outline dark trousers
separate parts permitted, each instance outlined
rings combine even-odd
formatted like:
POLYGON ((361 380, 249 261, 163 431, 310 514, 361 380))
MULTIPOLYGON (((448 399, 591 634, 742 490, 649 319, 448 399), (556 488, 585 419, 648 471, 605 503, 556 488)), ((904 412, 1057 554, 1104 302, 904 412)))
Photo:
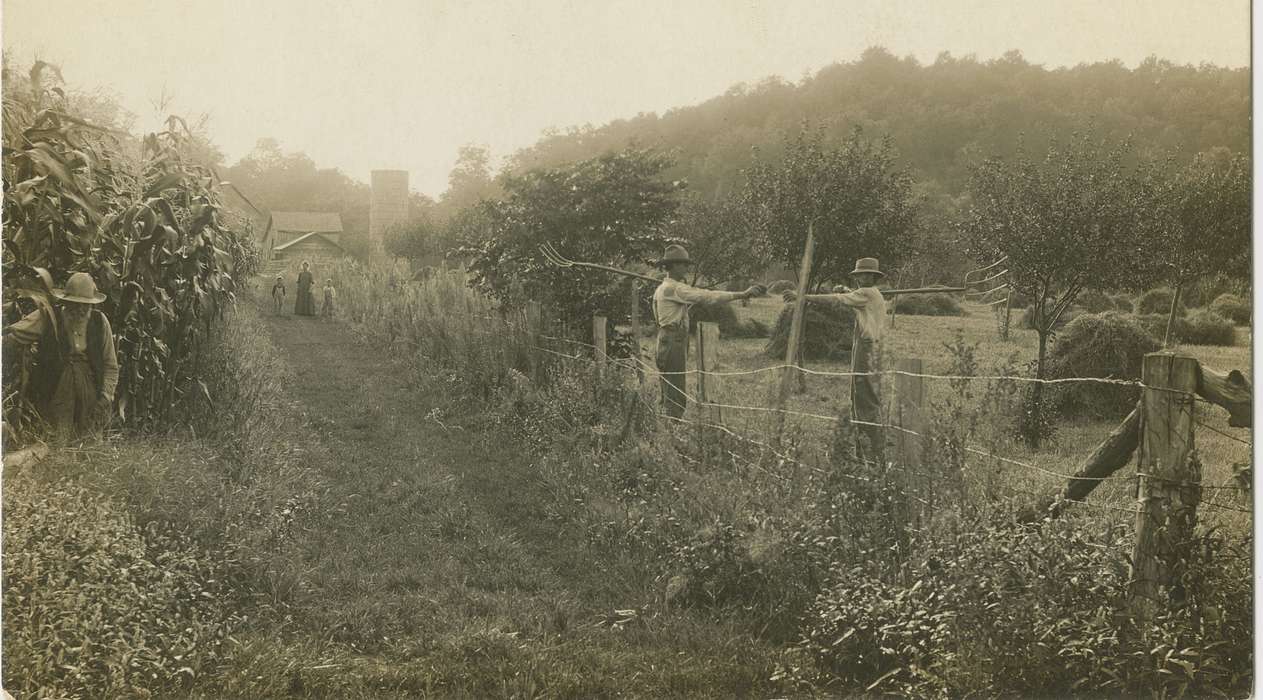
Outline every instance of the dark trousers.
POLYGON ((656 366, 660 374, 660 382, 664 411, 669 416, 678 418, 683 415, 687 399, 685 394, 686 380, 685 372, 689 337, 688 328, 660 327, 658 331, 656 357, 656 366))
MULTIPOLYGON (((851 419, 869 423, 881 423, 880 374, 879 375, 853 376, 851 383, 851 419)), ((852 372, 870 372, 877 369, 875 344, 872 340, 860 338, 857 329, 852 351, 852 372)), ((877 459, 882 459, 885 439, 883 428, 875 425, 857 424, 858 434, 867 439, 871 449, 871 456, 877 459)), ((866 456, 862 450, 860 456, 866 456)))

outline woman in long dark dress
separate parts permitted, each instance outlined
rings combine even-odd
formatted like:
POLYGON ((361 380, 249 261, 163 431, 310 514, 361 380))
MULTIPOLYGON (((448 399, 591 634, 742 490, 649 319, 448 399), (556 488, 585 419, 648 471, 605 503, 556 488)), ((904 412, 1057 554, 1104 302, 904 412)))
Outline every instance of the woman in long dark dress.
POLYGON ((314 283, 313 276, 309 269, 309 263, 304 261, 298 277, 295 310, 295 315, 312 316, 316 315, 314 300, 312 289, 314 283))

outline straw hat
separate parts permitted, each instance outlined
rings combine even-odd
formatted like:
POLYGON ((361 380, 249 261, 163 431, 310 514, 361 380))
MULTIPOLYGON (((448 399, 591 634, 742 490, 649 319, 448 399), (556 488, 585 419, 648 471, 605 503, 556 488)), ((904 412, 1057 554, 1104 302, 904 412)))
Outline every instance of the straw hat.
POLYGON ((62 301, 87 304, 99 304, 105 300, 106 296, 98 292, 93 278, 86 272, 77 272, 72 274, 63 288, 54 288, 52 292, 53 296, 62 301))
POLYGON ((674 263, 687 263, 691 264, 691 260, 687 251, 683 246, 677 245, 668 245, 661 259, 656 262, 657 266, 664 266, 674 263))
POLYGON ((884 277, 885 274, 879 270, 878 258, 861 258, 856 261, 855 269, 849 274, 853 275, 865 273, 877 275, 879 277, 884 277))

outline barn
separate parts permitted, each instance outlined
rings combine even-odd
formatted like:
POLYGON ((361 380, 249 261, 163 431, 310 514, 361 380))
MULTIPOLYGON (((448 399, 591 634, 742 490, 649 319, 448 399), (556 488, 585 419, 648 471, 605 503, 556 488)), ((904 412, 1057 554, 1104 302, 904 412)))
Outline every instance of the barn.
POLYGON ((274 265, 283 265, 287 267, 293 267, 309 260, 316 269, 325 268, 343 257, 345 252, 338 242, 325 233, 312 231, 275 246, 272 250, 274 265))
POLYGON ((270 214, 265 231, 260 240, 260 249, 268 252, 268 260, 275 260, 283 257, 288 261, 301 256, 300 250, 308 249, 321 256, 340 258, 344 253, 342 246, 343 226, 339 214, 326 212, 289 212, 275 211, 270 214), (311 239, 311 234, 319 234, 319 239, 311 239))

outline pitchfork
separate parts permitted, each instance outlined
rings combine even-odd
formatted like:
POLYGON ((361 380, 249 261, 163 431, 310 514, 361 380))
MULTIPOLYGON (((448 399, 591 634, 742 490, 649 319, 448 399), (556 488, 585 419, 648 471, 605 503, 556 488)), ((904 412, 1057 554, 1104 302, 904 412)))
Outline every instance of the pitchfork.
POLYGON ((661 283, 660 279, 651 276, 607 266, 592 263, 573 261, 561 255, 551 243, 540 244, 539 249, 546 259, 552 264, 564 268, 581 267, 609 272, 643 280, 656 284, 661 283))

